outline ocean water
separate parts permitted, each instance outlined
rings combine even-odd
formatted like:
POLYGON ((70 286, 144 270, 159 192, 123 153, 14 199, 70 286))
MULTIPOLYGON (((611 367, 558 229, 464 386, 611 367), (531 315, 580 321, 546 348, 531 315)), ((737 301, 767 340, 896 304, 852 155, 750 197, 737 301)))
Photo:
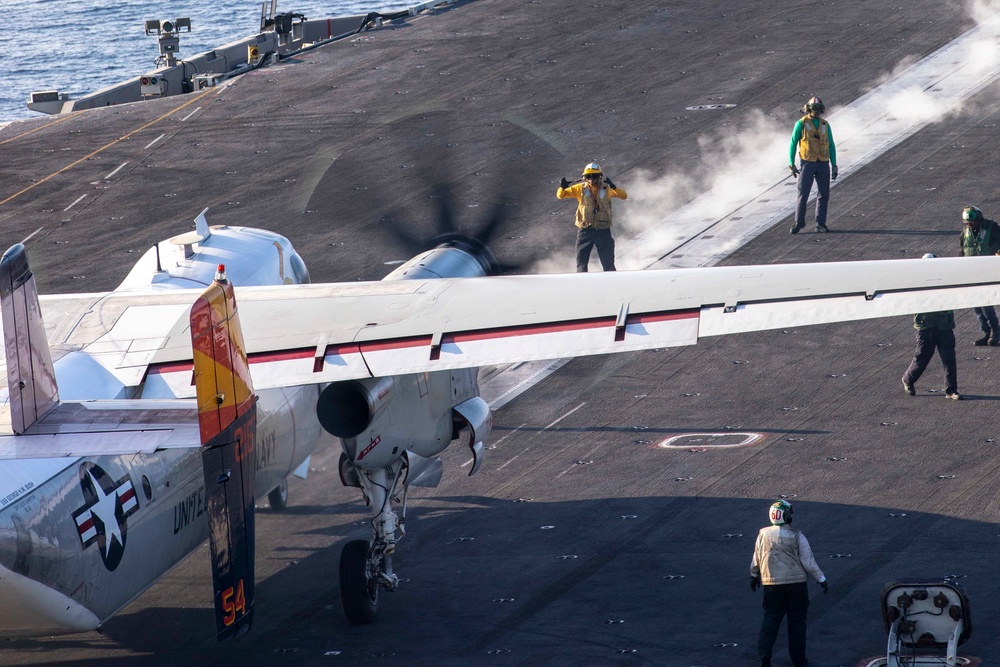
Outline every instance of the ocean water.
MULTIPOLYGON (((78 97, 153 69, 159 52, 156 36, 144 35, 144 21, 191 17, 193 31, 181 34, 179 57, 191 56, 258 32, 262 3, 254 0, 171 0, 0 0, 0 15, 4 16, 0 30, 0 122, 42 116, 26 108, 31 91, 56 90, 78 97)), ((372 11, 396 11, 420 4, 421 0, 279 0, 278 11, 301 13, 310 19, 360 14, 372 11)))

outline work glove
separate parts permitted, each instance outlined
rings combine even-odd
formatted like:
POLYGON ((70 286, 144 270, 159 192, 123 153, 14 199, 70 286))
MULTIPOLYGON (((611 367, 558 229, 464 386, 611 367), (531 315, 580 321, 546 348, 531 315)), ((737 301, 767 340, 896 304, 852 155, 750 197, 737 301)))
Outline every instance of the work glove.
POLYGON ((565 189, 569 187, 570 186, 570 182, 565 178, 561 178, 560 184, 560 188, 565 189))
POLYGON ((604 180, 608 187, 612 189, 616 189, 616 187, 612 181, 609 178, 605 177, 604 180))
POLYGON ((823 591, 825 595, 828 591, 828 584, 827 580, 826 580, 819 582, 820 585, 823 590, 823 591))
POLYGON ((789 164, 789 169, 793 177, 798 177, 799 173, 799 169, 793 164, 789 164))
POLYGON ((756 592, 757 588, 760 586, 761 582, 760 578, 756 576, 751 576, 750 583, 750 587, 752 592, 756 592))
POLYGON ((839 172, 838 168, 835 164, 832 168, 831 176, 832 180, 836 180, 839 174, 839 172))

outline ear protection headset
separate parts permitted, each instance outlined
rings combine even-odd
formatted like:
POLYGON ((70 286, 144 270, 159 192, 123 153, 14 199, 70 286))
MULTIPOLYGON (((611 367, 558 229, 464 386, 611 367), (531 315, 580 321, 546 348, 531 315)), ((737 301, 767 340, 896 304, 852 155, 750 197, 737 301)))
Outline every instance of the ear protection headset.
POLYGON ((773 525, 779 525, 790 524, 792 519, 793 509, 791 503, 786 500, 780 500, 770 505, 769 518, 773 525))
POLYGON ((825 112, 825 105, 819 97, 813 97, 803 106, 802 113, 809 113, 814 110, 817 113, 821 113, 825 112))
POLYGON ((972 206, 966 206, 963 211, 962 218, 965 223, 974 223, 982 219, 982 212, 978 207, 972 206))

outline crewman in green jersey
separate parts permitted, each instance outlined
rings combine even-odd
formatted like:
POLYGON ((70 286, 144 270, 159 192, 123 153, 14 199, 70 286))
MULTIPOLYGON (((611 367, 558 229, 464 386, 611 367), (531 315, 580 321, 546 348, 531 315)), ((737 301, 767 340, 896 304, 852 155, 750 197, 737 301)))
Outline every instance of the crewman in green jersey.
POLYGON ((806 208, 814 180, 818 191, 816 207, 816 232, 829 232, 826 222, 831 178, 836 181, 838 172, 835 143, 829 123, 821 117, 825 110, 825 105, 819 97, 812 97, 803 107, 804 116, 796 123, 791 136, 789 170, 798 178, 797 189, 798 195, 794 223, 790 232, 795 235, 804 227, 806 208), (796 152, 800 160, 801 170, 795 166, 796 152))

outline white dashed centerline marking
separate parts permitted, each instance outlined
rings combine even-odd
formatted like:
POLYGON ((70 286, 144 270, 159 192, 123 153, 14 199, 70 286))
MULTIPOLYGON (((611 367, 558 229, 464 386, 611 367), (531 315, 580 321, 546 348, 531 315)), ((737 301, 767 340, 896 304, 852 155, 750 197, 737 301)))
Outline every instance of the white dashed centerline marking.
POLYGON ((83 194, 63 210, 65 212, 69 210, 75 206, 78 203, 88 196, 87 194, 83 194))
POLYGON ((26 244, 28 240, 29 240, 37 234, 43 229, 44 229, 44 226, 42 226, 37 229, 21 241, 21 244, 26 244))
MULTIPOLYGON (((518 427, 497 440, 490 446, 491 449, 496 447, 502 442, 508 438, 512 436, 521 430, 527 424, 523 424, 518 427)), ((467 467, 473 463, 475 459, 471 458, 459 467, 463 468, 467 467)))
POLYGON ((144 150, 147 149, 151 148, 154 144, 161 140, 165 135, 166 134, 161 134, 156 138, 144 147, 144 150))
POLYGON ((543 432, 548 430, 564 419, 577 411, 583 407, 587 402, 582 402, 577 406, 563 415, 558 418, 542 429, 542 433, 543 432))
POLYGON ((104 180, 108 180, 112 177, 128 164, 127 160, 120 165, 114 170, 106 176, 105 175, 104 180))
POLYGON ((200 110, 201 107, 197 107, 187 115, 181 119, 181 122, 184 122, 200 110))
MULTIPOLYGON (((561 416, 543 428, 540 432, 540 434, 550 429, 564 419, 582 408, 587 402, 582 402, 577 406, 561 416)), ((514 461, 519 458, 520 455, 516 455, 497 468, 498 472, 514 461)))
MULTIPOLYGON (((972 58, 969 54, 997 43, 997 26, 983 25, 972 29, 859 98, 830 115, 831 125, 842 130, 837 136, 838 154, 844 163, 839 180, 831 183, 831 189, 864 165, 868 164, 930 123, 937 122, 961 106, 963 102, 1000 78, 1000 67, 995 58, 972 58), (921 104, 910 105, 939 111, 923 116, 899 117, 885 101, 917 96, 921 104)), ((632 239, 618 241, 620 264, 640 262, 635 268, 664 269, 715 265, 785 218, 795 207, 795 190, 786 170, 789 129, 781 140, 778 162, 745 167, 744 172, 756 175, 758 190, 742 202, 725 196, 731 185, 728 181, 712 188, 632 239), (717 209, 720 201, 726 202, 727 213, 706 214, 717 209), (664 230, 672 231, 667 240, 664 230)), ((517 363, 480 382, 481 395, 496 411, 559 369, 569 359, 517 363)))

